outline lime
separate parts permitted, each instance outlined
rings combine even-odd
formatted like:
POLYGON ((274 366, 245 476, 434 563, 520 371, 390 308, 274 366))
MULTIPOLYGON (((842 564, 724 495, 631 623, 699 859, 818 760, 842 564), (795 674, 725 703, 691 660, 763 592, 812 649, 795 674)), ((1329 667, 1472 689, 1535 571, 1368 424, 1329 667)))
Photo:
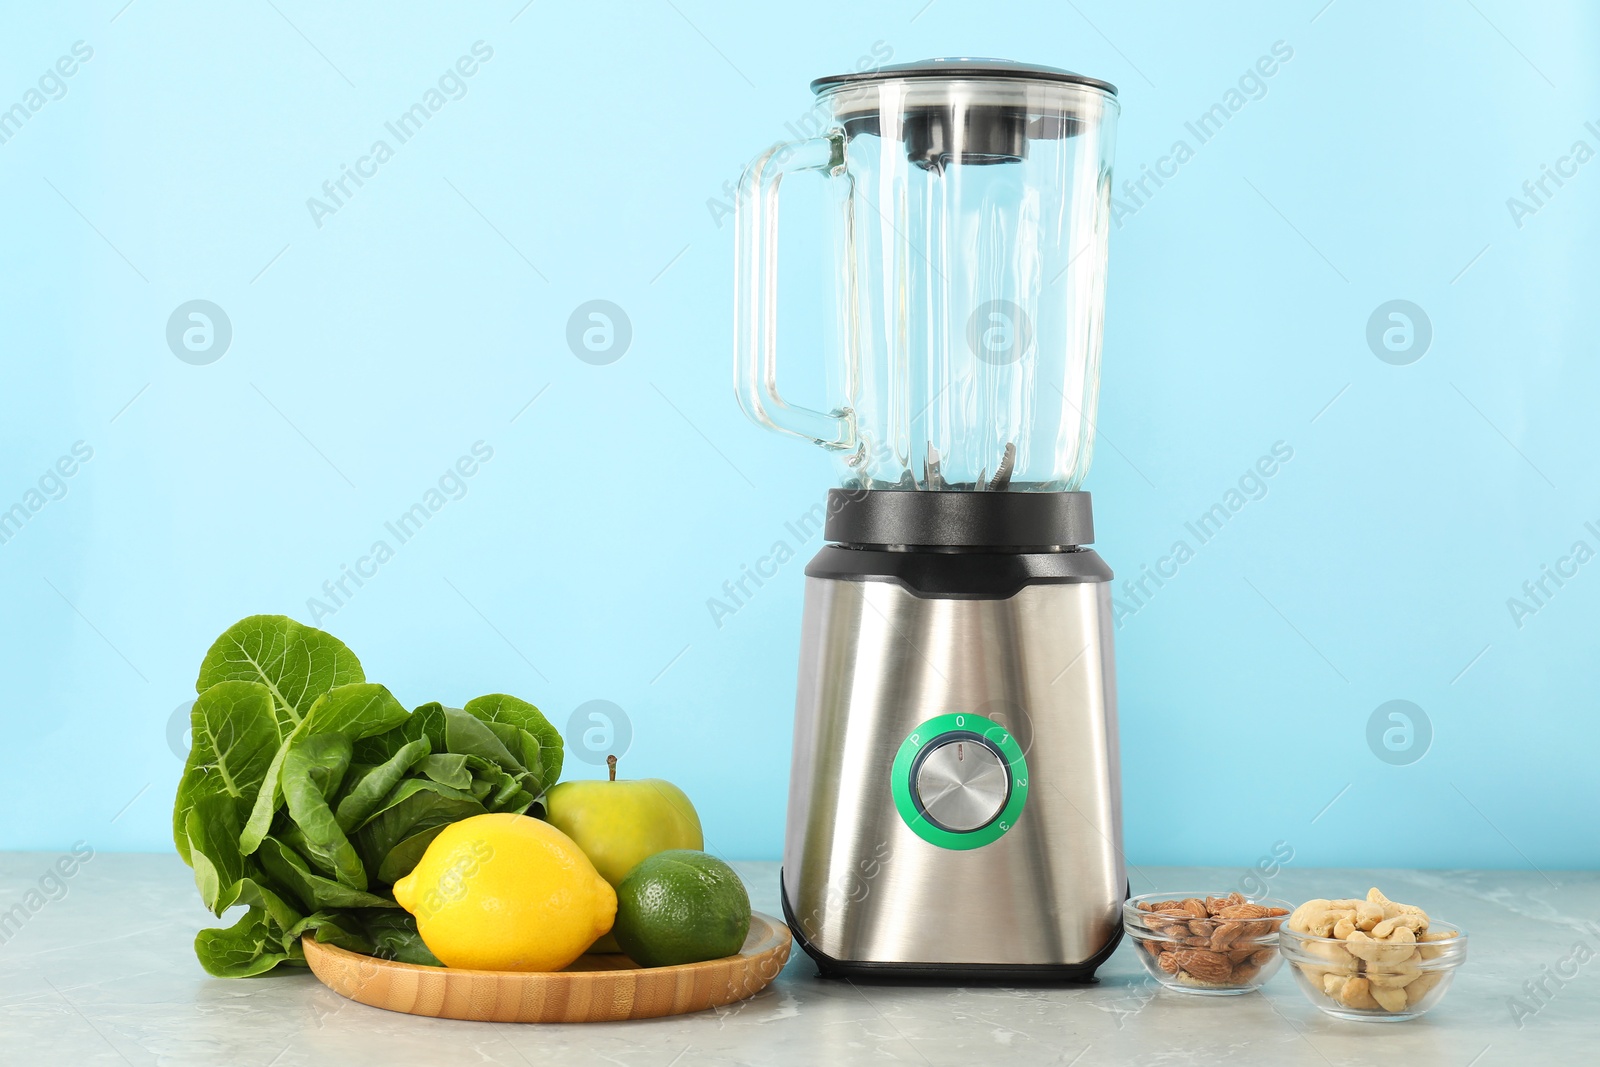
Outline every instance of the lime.
POLYGON ((691 963, 738 954, 750 929, 751 911, 747 890, 733 869, 716 857, 694 850, 666 850, 644 860, 628 872, 617 889, 618 909, 613 932, 622 951, 644 967, 691 963))

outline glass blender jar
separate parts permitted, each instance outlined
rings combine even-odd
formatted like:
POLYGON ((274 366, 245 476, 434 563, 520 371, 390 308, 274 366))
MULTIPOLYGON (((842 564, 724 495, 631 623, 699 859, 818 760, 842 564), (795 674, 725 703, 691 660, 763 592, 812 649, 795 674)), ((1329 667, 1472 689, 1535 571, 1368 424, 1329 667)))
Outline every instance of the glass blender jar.
POLYGON ((837 453, 844 488, 1060 492, 1078 488, 1091 461, 1110 215, 1111 156, 1118 105, 1111 85, 1065 71, 989 60, 945 59, 819 79, 811 84, 832 122, 823 136, 774 146, 748 166, 741 183, 736 248, 736 391, 744 411, 759 424, 813 441, 837 453), (835 274, 829 389, 839 404, 825 413, 789 403, 779 394, 776 369, 776 254, 778 195, 785 175, 813 170, 831 178, 835 274))
POLYGON ((740 405, 756 423, 817 443, 837 455, 840 487, 829 491, 822 550, 808 563, 781 892, 794 937, 827 975, 1084 980, 1117 946, 1127 885, 1122 858, 1109 569, 1094 551, 1089 495, 1077 489, 1091 462, 1110 214, 1112 133, 1119 106, 1112 85, 1066 71, 991 60, 941 59, 819 79, 811 84, 830 120, 822 137, 774 146, 754 160, 741 179, 736 243, 735 382, 740 405), (785 176, 816 171, 831 187, 833 349, 827 372, 834 408, 820 411, 784 400, 776 373, 778 195, 785 176))

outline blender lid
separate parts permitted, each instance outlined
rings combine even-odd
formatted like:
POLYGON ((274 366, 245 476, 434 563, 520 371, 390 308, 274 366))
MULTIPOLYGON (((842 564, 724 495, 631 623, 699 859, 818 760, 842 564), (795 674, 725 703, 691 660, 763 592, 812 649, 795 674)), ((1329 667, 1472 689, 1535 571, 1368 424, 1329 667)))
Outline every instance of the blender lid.
POLYGON ((825 76, 811 82, 810 87, 816 94, 844 85, 856 85, 878 81, 912 79, 978 80, 1007 80, 1061 82, 1082 85, 1101 90, 1115 96, 1118 89, 1111 83, 1063 69, 990 58, 946 57, 892 65, 866 71, 825 76))
POLYGON ((920 169, 941 174, 951 165, 991 165, 1018 163, 1029 158, 1029 141, 1070 139, 1097 122, 1100 109, 1117 109, 1116 88, 1109 83, 1061 69, 993 59, 947 58, 887 66, 876 70, 818 78, 810 87, 824 99, 848 136, 879 135, 881 129, 905 145, 906 156, 920 169), (894 112, 885 125, 885 106, 894 112))

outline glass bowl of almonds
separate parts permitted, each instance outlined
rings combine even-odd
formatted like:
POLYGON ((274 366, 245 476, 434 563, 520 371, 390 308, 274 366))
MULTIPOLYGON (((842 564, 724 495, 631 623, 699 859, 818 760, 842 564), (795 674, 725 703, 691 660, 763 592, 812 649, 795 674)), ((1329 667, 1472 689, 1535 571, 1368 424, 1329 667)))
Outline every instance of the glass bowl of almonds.
POLYGON ((1250 899, 1237 892, 1212 895, 1183 893, 1147 894, 1128 899, 1123 908, 1124 927, 1138 950, 1137 955, 1148 972, 1166 988, 1197 995, 1238 995, 1259 988, 1275 971, 1282 961, 1277 947, 1278 929, 1290 912, 1288 902, 1269 898, 1250 899))
POLYGON ((1296 908, 1282 929, 1279 945, 1301 990, 1319 1009, 1336 1018, 1363 1021, 1403 1021, 1424 1014, 1442 1000, 1466 954, 1467 934, 1458 925, 1430 916, 1419 907, 1391 901, 1374 887, 1364 899, 1310 900, 1296 908))

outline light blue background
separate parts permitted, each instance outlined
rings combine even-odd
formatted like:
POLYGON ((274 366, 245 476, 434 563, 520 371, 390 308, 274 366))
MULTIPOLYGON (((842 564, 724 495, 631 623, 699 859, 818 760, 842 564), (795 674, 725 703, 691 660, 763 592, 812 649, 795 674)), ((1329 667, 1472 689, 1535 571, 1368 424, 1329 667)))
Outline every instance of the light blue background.
MULTIPOLYGON (((1294 58, 1113 235, 1095 499, 1101 553, 1124 576, 1152 564, 1278 440, 1294 459, 1117 632, 1127 848, 1132 863, 1249 864, 1286 841, 1297 864, 1583 868, 1597 862, 1596 657, 1600 563, 1589 563, 1519 629, 1505 603, 1600 521, 1596 435, 1600 162, 1590 162, 1519 228, 1506 202, 1581 139, 1600 149, 1600 15, 1581 4, 1310 2, 1236 5, 874 3, 506 2, 413 7, 113 0, 67 11, 9 10, 0 40, 0 106, 10 106, 78 39, 95 55, 0 151, 1 508, 81 439, 95 456, 0 552, 4 679, 0 848, 170 849, 168 805, 181 768, 166 733, 212 637, 241 615, 276 611, 310 621, 307 602, 480 439, 494 458, 325 625, 408 704, 506 690, 538 702, 561 727, 582 702, 609 699, 628 711, 636 735, 623 774, 676 780, 700 807, 710 847, 727 856, 774 857, 780 852, 802 578, 797 559, 718 629, 705 605, 833 483, 827 457, 746 423, 729 392, 732 225, 710 209, 746 162, 810 107, 805 83, 888 46, 896 62, 944 54, 995 55, 1082 69, 1122 88, 1118 179, 1154 162, 1278 40, 1294 58), (319 229, 305 202, 480 39, 494 58, 319 229), (197 297, 223 306, 235 330, 230 350, 208 367, 178 361, 163 336, 172 309, 197 297), (1424 359, 1405 367, 1379 361, 1364 340, 1369 315, 1391 298, 1419 303, 1435 333, 1424 359), (632 320, 632 346, 608 367, 577 360, 564 339, 571 311, 590 299, 614 300, 632 320), (1424 708, 1435 736, 1420 762, 1390 766, 1367 748, 1368 716, 1392 698, 1424 708)), ((803 352, 814 330, 798 312, 817 289, 814 241, 786 248, 788 352, 803 352)), ((788 234, 806 230, 807 198, 796 194, 788 234)))

